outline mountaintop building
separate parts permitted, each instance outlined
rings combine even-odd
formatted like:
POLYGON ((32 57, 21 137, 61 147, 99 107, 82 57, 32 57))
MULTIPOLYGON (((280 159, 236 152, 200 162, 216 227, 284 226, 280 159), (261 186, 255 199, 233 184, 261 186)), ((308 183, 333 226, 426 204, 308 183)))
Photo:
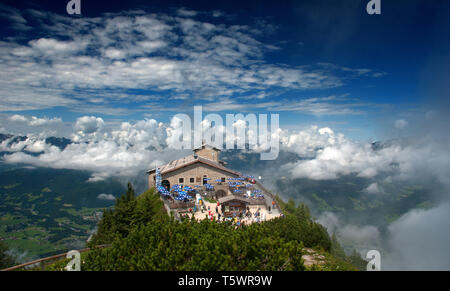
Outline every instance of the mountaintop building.
MULTIPOLYGON (((270 209, 273 204, 273 195, 259 183, 252 178, 245 177, 239 172, 226 168, 226 162, 220 161, 220 150, 214 147, 205 144, 193 150, 193 154, 170 162, 166 164, 147 171, 148 177, 149 188, 156 186, 156 177, 158 168, 161 178, 161 185, 169 192, 175 185, 180 186, 187 186, 198 191, 203 197, 217 200, 221 206, 222 214, 227 217, 238 215, 251 208, 259 208, 270 209), (238 180, 242 182, 229 182, 238 180), (252 193, 264 193, 256 195, 252 193)), ((164 199, 167 207, 168 208, 182 212, 192 208, 196 205, 196 201, 175 202, 169 198, 170 203, 164 199)))

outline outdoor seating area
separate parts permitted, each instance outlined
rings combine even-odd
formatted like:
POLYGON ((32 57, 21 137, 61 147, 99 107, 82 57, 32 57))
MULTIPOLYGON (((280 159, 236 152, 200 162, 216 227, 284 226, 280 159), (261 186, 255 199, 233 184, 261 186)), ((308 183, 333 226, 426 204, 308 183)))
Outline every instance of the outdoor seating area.
POLYGON ((231 192, 235 195, 240 195, 245 198, 262 200, 264 199, 264 195, 263 195, 261 190, 257 189, 255 186, 255 182, 253 178, 253 176, 246 176, 242 177, 234 178, 229 178, 228 185, 231 192))
POLYGON ((266 206, 245 204, 242 208, 235 204, 215 202, 211 202, 201 199, 199 203, 195 207, 180 212, 181 217, 189 219, 193 217, 197 220, 201 220, 206 219, 220 223, 223 222, 231 222, 237 227, 254 223, 258 223, 278 217, 282 216, 282 214, 276 207, 269 210, 266 206))
MULTIPOLYGON (((158 170, 156 176, 156 189, 164 200, 168 202, 170 208, 189 208, 193 207, 194 197, 198 197, 199 194, 205 198, 217 198, 215 194, 215 186, 222 187, 222 188, 228 186, 228 189, 231 196, 235 196, 253 200, 265 200, 261 190, 256 188, 254 182, 252 184, 253 176, 242 175, 242 177, 228 178, 227 183, 217 178, 213 183, 209 177, 204 179, 209 182, 202 185, 189 186, 180 184, 175 184, 169 189, 161 184, 161 177, 158 170)), ((198 204, 198 200, 197 202, 194 204, 198 204)))
POLYGON ((165 205, 167 211, 174 213, 176 217, 187 216, 198 220, 209 219, 217 221, 234 220, 235 223, 253 223, 279 216, 282 213, 275 208, 273 195, 251 176, 224 167, 225 163, 219 160, 219 149, 204 144, 201 147, 194 149, 194 154, 165 164, 148 171, 150 187, 155 187, 165 205))

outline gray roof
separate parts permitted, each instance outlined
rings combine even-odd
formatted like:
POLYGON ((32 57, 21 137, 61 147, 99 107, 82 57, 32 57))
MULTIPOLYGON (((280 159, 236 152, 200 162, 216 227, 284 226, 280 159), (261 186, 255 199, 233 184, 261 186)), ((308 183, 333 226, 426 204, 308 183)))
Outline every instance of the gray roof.
POLYGON ((218 201, 220 204, 234 200, 238 200, 251 204, 254 202, 250 199, 234 195, 227 195, 229 196, 225 196, 218 199, 218 201))
MULTIPOLYGON (((194 155, 190 155, 179 159, 175 160, 168 163, 159 167, 161 174, 163 174, 177 170, 195 163, 202 163, 213 167, 232 174, 238 176, 242 175, 240 173, 232 170, 225 167, 221 164, 209 159, 200 156, 194 157, 194 155)), ((155 168, 146 172, 151 173, 157 169, 155 168)))
POLYGON ((213 149, 219 151, 220 151, 220 149, 211 145, 207 144, 202 144, 202 145, 197 147, 192 150, 196 151, 204 148, 208 148, 213 149))

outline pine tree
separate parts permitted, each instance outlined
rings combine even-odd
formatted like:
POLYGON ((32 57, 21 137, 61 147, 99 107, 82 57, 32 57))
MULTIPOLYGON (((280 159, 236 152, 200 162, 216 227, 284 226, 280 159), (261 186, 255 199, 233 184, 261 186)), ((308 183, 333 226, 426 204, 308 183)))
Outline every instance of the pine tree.
POLYGON ((344 259, 346 258, 346 255, 344 250, 339 243, 337 239, 337 237, 335 233, 334 232, 331 238, 331 254, 339 258, 344 259))
POLYGON ((15 258, 8 253, 8 246, 2 242, 0 240, 0 269, 7 268, 12 266, 16 264, 15 259, 15 258))

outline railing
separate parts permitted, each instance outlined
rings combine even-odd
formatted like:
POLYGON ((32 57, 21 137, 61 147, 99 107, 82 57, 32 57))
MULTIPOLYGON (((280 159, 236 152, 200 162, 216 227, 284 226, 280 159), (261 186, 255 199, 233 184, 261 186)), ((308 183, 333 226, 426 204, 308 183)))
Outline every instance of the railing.
MULTIPOLYGON (((8 268, 0 270, 1 271, 11 271, 20 269, 25 267, 28 266, 40 263, 43 263, 59 259, 67 256, 68 252, 64 253, 35 260, 8 268)), ((102 248, 109 247, 112 245, 110 244, 104 244, 106 245, 101 245, 94 247, 97 248, 102 248)), ((77 250, 77 251, 81 253, 91 250, 91 248, 83 248, 85 249, 77 250)))
POLYGON ((189 201, 191 202, 178 202, 168 203, 168 205, 170 209, 187 208, 193 208, 195 204, 193 201, 189 201))
MULTIPOLYGON (((259 188, 265 192, 265 194, 269 194, 267 195, 278 204, 274 194, 269 190, 262 185, 258 180, 255 180, 256 184, 259 188)), ((280 213, 282 213, 282 212, 281 208, 277 207, 278 208, 280 213)), ((269 205, 267 206, 271 206, 273 205, 269 205)), ((266 202, 268 203, 267 199, 266 202)))
POLYGON ((174 218, 178 220, 180 220, 180 217, 178 213, 176 212, 178 211, 171 211, 171 209, 169 205, 169 201, 168 203, 167 199, 163 199, 161 195, 160 198, 160 200, 163 202, 164 206, 165 209, 169 217, 170 217, 172 213, 174 217, 174 218))
POLYGON ((230 197, 229 199, 237 198, 242 200, 252 205, 260 205, 265 204, 265 198, 256 198, 244 197, 244 194, 231 194, 223 197, 230 197))

